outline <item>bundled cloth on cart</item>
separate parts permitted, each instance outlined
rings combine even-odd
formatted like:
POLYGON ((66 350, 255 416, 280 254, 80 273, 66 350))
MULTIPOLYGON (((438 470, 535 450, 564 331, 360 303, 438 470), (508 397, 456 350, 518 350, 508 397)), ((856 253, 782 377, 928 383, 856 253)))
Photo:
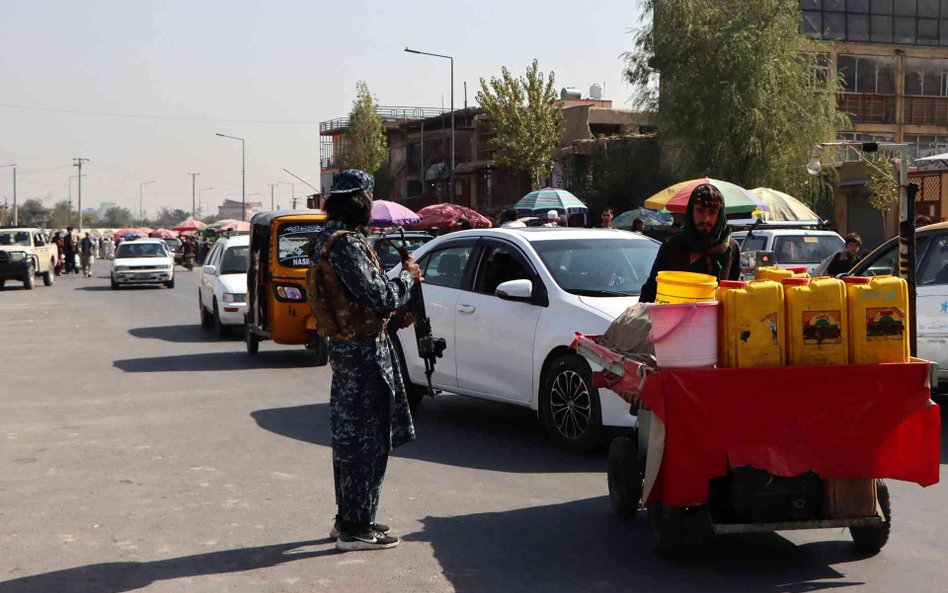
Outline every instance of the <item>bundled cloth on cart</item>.
POLYGON ((605 333, 599 338, 598 343, 604 347, 619 353, 627 358, 631 358, 649 366, 657 368, 654 346, 648 337, 652 327, 649 310, 646 304, 640 303, 628 308, 613 321, 605 333))
POLYGON ((823 478, 892 478, 929 486, 939 481, 941 427, 939 407, 930 400, 929 366, 925 361, 899 364, 728 369, 665 369, 646 380, 640 399, 655 415, 662 443, 653 451, 650 444, 648 464, 658 475, 646 480, 646 498, 670 506, 700 505, 709 499, 709 480, 726 474, 729 467, 749 466, 780 476, 797 476, 811 471, 823 478))

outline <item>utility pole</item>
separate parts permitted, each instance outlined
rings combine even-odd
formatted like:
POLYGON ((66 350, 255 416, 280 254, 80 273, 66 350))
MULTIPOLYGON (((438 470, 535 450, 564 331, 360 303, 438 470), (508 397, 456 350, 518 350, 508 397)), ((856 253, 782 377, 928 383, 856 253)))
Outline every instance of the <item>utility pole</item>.
POLYGON ((295 208, 295 202, 296 198, 295 193, 295 184, 290 182, 283 181, 279 181, 278 184, 283 184, 290 185, 292 191, 291 195, 293 207, 294 210, 295 208))
POLYGON ((73 158, 74 162, 74 166, 78 166, 78 230, 81 235, 83 225, 82 198, 81 190, 82 168, 84 162, 89 162, 88 158, 73 158))
POLYGON ((17 205, 16 182, 16 171, 17 163, 12 164, 0 166, 0 168, 12 167, 13 175, 13 226, 16 227, 18 226, 18 209, 17 205))
POLYGON ((196 176, 200 175, 200 173, 188 173, 192 178, 192 207, 191 218, 196 219, 195 199, 196 197, 195 182, 196 176))
POLYGON ((268 184, 271 190, 271 211, 275 210, 274 201, 274 188, 279 184, 273 183, 275 184, 268 184))

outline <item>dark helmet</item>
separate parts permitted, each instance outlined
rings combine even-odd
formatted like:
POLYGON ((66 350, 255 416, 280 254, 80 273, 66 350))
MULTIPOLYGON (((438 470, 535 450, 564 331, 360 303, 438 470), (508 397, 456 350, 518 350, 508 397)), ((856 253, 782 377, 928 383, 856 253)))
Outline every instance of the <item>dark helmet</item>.
POLYGON ((374 180, 372 176, 358 169, 347 169, 339 173, 334 176, 330 192, 332 194, 346 194, 361 191, 372 192, 374 188, 374 180))

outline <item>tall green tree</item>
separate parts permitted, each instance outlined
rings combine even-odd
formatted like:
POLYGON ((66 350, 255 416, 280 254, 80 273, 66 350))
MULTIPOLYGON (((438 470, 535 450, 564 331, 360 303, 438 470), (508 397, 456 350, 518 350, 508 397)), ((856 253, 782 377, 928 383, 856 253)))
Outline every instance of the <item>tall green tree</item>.
POLYGON ((42 200, 35 198, 27 199, 27 200, 18 206, 18 217, 21 224, 33 224, 42 218, 50 216, 51 211, 43 206, 42 200))
POLYGON ((109 208, 105 213, 102 224, 109 228, 131 227, 133 223, 133 216, 130 210, 126 208, 117 206, 109 208))
POLYGON ((504 66, 500 78, 492 77, 489 83, 484 78, 480 79, 481 90, 477 93, 477 101, 485 111, 494 135, 489 141, 490 148, 494 151, 493 159, 499 166, 513 170, 527 172, 535 189, 552 170, 552 154, 562 136, 563 114, 555 93, 555 74, 551 71, 547 77, 540 71, 535 58, 523 77, 514 78, 504 66))
POLYGON ((72 224, 72 215, 71 202, 67 200, 61 200, 55 204, 50 216, 51 218, 50 225, 54 228, 65 228, 72 224))
POLYGON ((357 96, 353 103, 349 118, 348 128, 341 156, 341 163, 344 168, 355 168, 371 173, 378 171, 382 164, 387 158, 388 145, 384 127, 378 111, 376 100, 363 80, 357 83, 357 96))
POLYGON ((636 37, 636 49, 626 54, 626 78, 639 87, 639 104, 657 111, 660 135, 680 161, 674 175, 682 179, 707 175, 729 180, 746 187, 769 186, 807 199, 818 183, 809 182, 804 168, 814 144, 833 139, 838 126, 846 126, 846 118, 836 111, 836 92, 841 89, 841 79, 828 79, 822 66, 824 57, 810 50, 798 31, 802 16, 797 0, 642 0, 645 8, 644 25, 636 37))

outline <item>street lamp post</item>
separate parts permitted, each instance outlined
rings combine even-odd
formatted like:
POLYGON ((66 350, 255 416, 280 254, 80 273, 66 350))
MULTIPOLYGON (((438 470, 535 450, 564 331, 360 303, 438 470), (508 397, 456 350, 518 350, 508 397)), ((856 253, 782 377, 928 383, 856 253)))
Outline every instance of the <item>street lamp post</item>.
POLYGON ((143 192, 143 187, 150 184, 155 183, 155 180, 151 180, 149 181, 140 183, 139 212, 139 224, 144 224, 143 209, 143 198, 142 200, 143 192))
POLYGON ((282 181, 278 181, 279 184, 283 184, 290 185, 291 187, 291 199, 292 199, 291 203, 294 209, 295 209, 296 200, 295 195, 295 184, 291 182, 282 181))
POLYGON ((205 187, 207 188, 202 188, 198 190, 198 211, 202 213, 202 218, 204 217, 203 213, 202 196, 203 191, 212 190, 214 187, 205 187))
POLYGON ((274 201, 274 188, 276 187, 277 183, 273 183, 275 184, 267 184, 270 188, 271 192, 271 211, 275 210, 274 201))
POLYGON ((0 168, 12 167, 13 176, 13 226, 16 227, 18 226, 18 209, 17 204, 16 181, 16 171, 17 163, 5 165, 0 166, 0 168))
POLYGON ((442 58, 450 60, 450 86, 451 134, 451 164, 449 176, 449 197, 448 202, 453 204, 454 200, 455 166, 455 125, 454 102, 454 64, 452 56, 443 55, 416 50, 406 47, 404 51, 410 53, 442 58))
POLYGON ((192 176, 192 205, 191 218, 195 219, 196 214, 195 197, 195 184, 196 176, 200 175, 200 173, 188 173, 188 175, 192 176))
POLYGON ((242 147, 242 216, 241 220, 246 220, 246 202, 245 179, 245 140, 242 138, 231 136, 219 133, 216 133, 217 136, 241 141, 242 147))

